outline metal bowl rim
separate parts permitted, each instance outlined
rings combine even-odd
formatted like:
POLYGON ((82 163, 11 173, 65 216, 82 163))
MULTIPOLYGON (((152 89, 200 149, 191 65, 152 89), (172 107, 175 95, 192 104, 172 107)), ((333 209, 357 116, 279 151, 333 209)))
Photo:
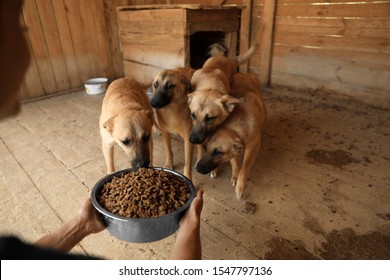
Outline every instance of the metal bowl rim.
POLYGON ((187 177, 180 173, 171 169, 166 168, 162 167, 146 167, 149 169, 160 170, 168 172, 173 174, 184 180, 190 189, 190 196, 186 203, 182 206, 174 211, 162 216, 157 217, 143 218, 129 218, 114 214, 107 210, 98 203, 96 196, 98 189, 100 190, 104 183, 121 174, 126 173, 137 170, 137 168, 129 168, 117 171, 109 174, 100 179, 94 186, 91 193, 91 200, 94 208, 102 214, 109 218, 117 220, 126 222, 133 221, 139 221, 146 220, 151 221, 155 220, 168 219, 172 216, 176 216, 188 208, 195 196, 195 188, 192 182, 187 177))

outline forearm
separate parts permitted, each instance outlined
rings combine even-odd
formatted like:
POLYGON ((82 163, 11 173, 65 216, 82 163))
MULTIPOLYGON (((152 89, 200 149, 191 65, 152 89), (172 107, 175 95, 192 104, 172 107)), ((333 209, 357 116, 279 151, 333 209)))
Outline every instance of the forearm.
POLYGON ((75 246, 84 238, 89 234, 86 229, 81 223, 79 215, 77 215, 68 222, 66 223, 57 230, 45 236, 38 240, 35 244, 42 247, 47 247, 63 251, 68 252, 75 246))
POLYGON ((192 229, 181 228, 178 233, 175 244, 170 256, 170 259, 181 260, 200 260, 202 256, 201 247, 200 231, 199 227, 192 229))

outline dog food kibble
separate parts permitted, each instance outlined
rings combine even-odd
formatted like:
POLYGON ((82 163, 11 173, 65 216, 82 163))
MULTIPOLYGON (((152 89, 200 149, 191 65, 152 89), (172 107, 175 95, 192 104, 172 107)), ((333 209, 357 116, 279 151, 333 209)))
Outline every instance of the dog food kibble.
POLYGON ((186 183, 180 178, 169 172, 147 168, 140 168, 135 171, 130 172, 114 178, 103 186, 98 199, 100 205, 111 213, 125 217, 134 218, 143 218, 158 217, 174 211, 184 205, 188 200, 190 196, 190 190, 186 183))

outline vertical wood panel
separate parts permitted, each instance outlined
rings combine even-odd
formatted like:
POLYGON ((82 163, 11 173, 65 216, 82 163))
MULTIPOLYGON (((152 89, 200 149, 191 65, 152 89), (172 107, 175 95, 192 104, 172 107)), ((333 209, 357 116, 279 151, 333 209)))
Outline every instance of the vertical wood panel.
POLYGON ((25 78, 25 86, 21 93, 24 99, 71 90, 82 87, 85 79, 97 76, 104 76, 113 79, 123 76, 123 69, 117 31, 116 7, 130 4, 130 0, 29 0, 24 2, 22 19, 27 29, 26 36, 29 43, 32 59, 25 78))
POLYGON ((331 92, 354 97, 366 102, 381 106, 389 101, 390 77, 390 1, 364 1, 282 0, 278 1, 275 28, 274 52, 271 79, 273 84, 293 87, 305 90, 318 90, 331 92))
POLYGON ((60 42, 61 44, 65 62, 67 67, 70 84, 70 88, 74 88, 79 87, 82 82, 80 79, 79 73, 74 46, 72 35, 72 31, 70 28, 66 12, 67 8, 65 5, 64 0, 52 0, 53 10, 56 20, 58 28, 60 42))
POLYGON ((260 80, 263 86, 268 86, 270 81, 271 69, 272 49, 274 34, 274 24, 275 14, 276 0, 269 0, 265 2, 264 9, 264 14, 262 22, 263 29, 262 42, 261 52, 260 71, 260 80))
MULTIPOLYGON (((250 37, 251 16, 252 12, 252 0, 243 0, 243 6, 241 14, 240 38, 240 53, 244 53, 245 52, 249 49, 250 37)), ((244 73, 248 72, 248 63, 243 64, 245 65, 240 65, 239 70, 240 68, 240 72, 244 73)))
MULTIPOLYGON (((26 97, 31 98, 39 96, 44 92, 40 78, 36 63, 34 55, 30 47, 29 51, 30 53, 30 63, 25 75, 21 92, 20 91, 20 96, 23 97, 28 98, 26 97)), ((31 44, 27 31, 25 31, 24 36, 28 45, 31 46, 31 44)), ((20 25, 24 27, 26 27, 23 17, 20 17, 20 25)))
POLYGON ((66 65, 57 22, 51 1, 43 0, 36 0, 36 4, 38 13, 40 20, 47 50, 48 58, 51 64, 56 86, 56 91, 63 91, 70 88, 71 86, 67 69, 66 65))
POLYGON ((50 92, 56 92, 57 87, 46 43, 38 11, 36 5, 36 1, 25 1, 24 4, 23 15, 26 26, 28 29, 28 36, 32 53, 36 63, 39 77, 42 83, 42 87, 45 93, 50 92))

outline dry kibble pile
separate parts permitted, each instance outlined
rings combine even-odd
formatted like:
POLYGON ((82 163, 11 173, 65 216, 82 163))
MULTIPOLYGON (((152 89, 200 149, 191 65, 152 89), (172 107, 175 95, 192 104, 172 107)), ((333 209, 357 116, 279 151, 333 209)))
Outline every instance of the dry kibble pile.
POLYGON ((125 173, 118 177, 114 177, 111 181, 107 182, 102 188, 98 199, 100 205, 111 213, 125 217, 132 218, 143 218, 158 217, 174 211, 184 205, 188 200, 190 196, 190 190, 186 183, 180 178, 169 172, 147 168, 139 168, 138 170, 125 173))

